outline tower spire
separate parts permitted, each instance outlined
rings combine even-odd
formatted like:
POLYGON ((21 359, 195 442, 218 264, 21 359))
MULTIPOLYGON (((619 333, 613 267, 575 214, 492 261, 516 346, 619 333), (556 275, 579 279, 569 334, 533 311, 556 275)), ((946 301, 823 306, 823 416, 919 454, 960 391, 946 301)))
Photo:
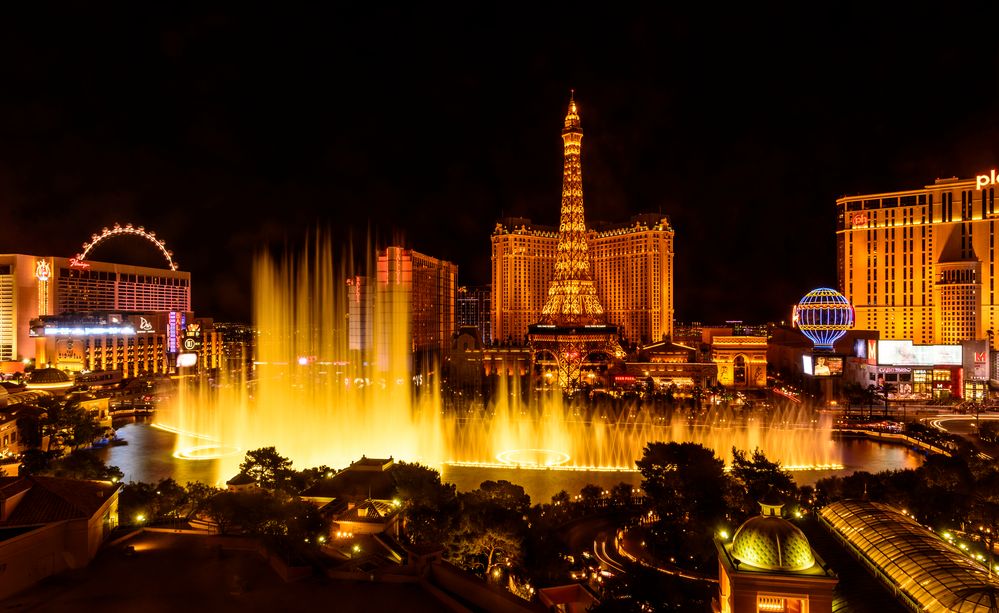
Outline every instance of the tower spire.
POLYGON ((581 142, 583 131, 572 89, 562 132, 564 147, 564 165, 560 222, 557 243, 554 277, 549 289, 548 299, 542 311, 542 321, 559 324, 583 324, 603 323, 604 312, 597 296, 590 272, 584 213, 581 168, 581 142))
MULTIPOLYGON (((555 368, 558 384, 562 389, 575 389, 581 385, 584 367, 593 366, 590 355, 601 354, 611 360, 625 357, 617 337, 618 327, 607 323, 591 276, 584 216, 581 165, 581 141, 583 134, 577 107, 572 90, 562 133, 564 148, 564 162, 560 221, 557 238, 554 274, 539 323, 529 326, 528 340, 542 369, 555 368)), ((545 370, 546 380, 551 374, 552 370, 545 370)))

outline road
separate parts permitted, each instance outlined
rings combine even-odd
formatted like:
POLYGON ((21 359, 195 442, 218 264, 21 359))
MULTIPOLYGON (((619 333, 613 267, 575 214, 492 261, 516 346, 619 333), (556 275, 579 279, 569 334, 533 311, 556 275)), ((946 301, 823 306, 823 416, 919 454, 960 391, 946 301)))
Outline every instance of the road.
POLYGON ((977 416, 964 414, 942 414, 928 420, 929 425, 942 431, 964 437, 974 444, 978 449, 980 456, 988 460, 994 459, 996 453, 994 447, 982 444, 975 435, 977 428, 977 424, 981 421, 999 421, 999 415, 990 413, 977 416))

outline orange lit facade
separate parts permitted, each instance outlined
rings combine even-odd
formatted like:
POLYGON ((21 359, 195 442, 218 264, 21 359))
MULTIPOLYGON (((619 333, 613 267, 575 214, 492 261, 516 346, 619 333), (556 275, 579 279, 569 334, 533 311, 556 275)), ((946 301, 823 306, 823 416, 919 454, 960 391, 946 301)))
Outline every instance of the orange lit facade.
POLYGON ((742 389, 765 388, 767 384, 767 356, 768 340, 766 336, 733 336, 730 328, 721 330, 722 334, 715 334, 705 331, 705 342, 710 344, 711 361, 717 365, 717 382, 727 388, 742 389))
MULTIPOLYGON (((391 333, 394 326, 407 325, 411 345, 408 350, 415 352, 429 351, 441 354, 448 350, 456 327, 456 300, 458 268, 455 264, 400 247, 389 247, 378 252, 377 261, 377 307, 383 312, 375 314, 375 336, 379 346, 403 335, 391 333)), ((357 285, 357 298, 359 305, 371 303, 359 293, 367 287, 357 285)), ((365 333, 358 329, 356 335, 359 348, 365 333)), ((359 320, 364 309, 359 306, 357 316, 359 320)), ((378 346, 380 351, 385 352, 390 348, 378 346)))
MULTIPOLYGON (((653 342, 671 334, 674 314, 673 293, 673 230, 667 218, 659 215, 638 215, 626 224, 599 227, 586 233, 590 266, 597 295, 608 323, 620 327, 622 338, 637 342, 653 342)), ((534 225, 527 218, 507 218, 497 224, 492 236, 492 288, 491 319, 494 341, 522 344, 528 327, 540 319, 554 274, 558 231, 554 228, 534 225)))
POLYGON ((173 318, 167 313, 121 314, 47 316, 33 321, 30 334, 35 345, 35 361, 38 368, 48 367, 71 372, 120 372, 124 378, 155 374, 169 374, 176 370, 175 360, 177 353, 184 352, 182 345, 185 337, 197 331, 197 366, 202 372, 222 367, 224 355, 220 334, 213 328, 211 319, 194 319, 189 312, 173 318), (172 338, 176 338, 179 350, 171 350, 172 338))
POLYGON ((45 257, 17 254, 0 254, 0 364, 34 359, 36 344, 29 334, 30 322, 41 316, 72 312, 98 311, 123 313, 138 312, 185 313, 191 310, 191 274, 180 271, 56 257, 45 257))
POLYGON ((839 289, 855 307, 857 329, 879 330, 882 339, 911 339, 917 344, 951 344, 966 340, 992 338, 999 316, 996 304, 996 220, 999 215, 995 202, 997 187, 989 181, 989 175, 981 175, 976 179, 940 179, 920 189, 846 197, 838 199, 838 257, 839 289))

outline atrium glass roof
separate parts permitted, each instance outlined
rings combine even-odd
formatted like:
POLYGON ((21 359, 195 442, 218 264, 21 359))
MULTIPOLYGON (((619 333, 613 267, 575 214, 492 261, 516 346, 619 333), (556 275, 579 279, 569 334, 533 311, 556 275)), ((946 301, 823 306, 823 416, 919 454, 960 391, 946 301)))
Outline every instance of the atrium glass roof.
POLYGON ((820 511, 820 518, 841 540, 876 568, 878 573, 897 587, 905 597, 925 611, 998 612, 999 581, 988 573, 987 569, 906 515, 886 505, 862 501, 848 500, 830 504, 820 511))

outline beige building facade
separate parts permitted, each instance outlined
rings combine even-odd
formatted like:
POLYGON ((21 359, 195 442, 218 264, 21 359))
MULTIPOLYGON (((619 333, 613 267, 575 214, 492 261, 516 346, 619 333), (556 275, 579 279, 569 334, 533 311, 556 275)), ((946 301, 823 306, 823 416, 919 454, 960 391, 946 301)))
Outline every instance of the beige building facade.
MULTIPOLYGON (((673 230, 667 217, 659 215, 637 215, 630 222, 587 230, 587 239, 593 280, 608 323, 619 326, 622 338, 632 342, 654 342, 671 335, 674 315, 673 294, 673 230)), ((522 344, 528 328, 540 319, 554 272, 557 240, 557 229, 535 225, 527 218, 509 218, 497 223, 491 238, 492 285, 491 322, 494 341, 522 344)))
POLYGON ((855 328, 879 331, 882 339, 911 339, 917 344, 948 344, 993 337, 999 315, 996 303, 996 222, 999 212, 995 204, 996 186, 994 169, 971 179, 937 179, 933 184, 910 190, 844 197, 837 200, 838 218, 837 236, 839 289, 853 305, 856 313, 855 328))

